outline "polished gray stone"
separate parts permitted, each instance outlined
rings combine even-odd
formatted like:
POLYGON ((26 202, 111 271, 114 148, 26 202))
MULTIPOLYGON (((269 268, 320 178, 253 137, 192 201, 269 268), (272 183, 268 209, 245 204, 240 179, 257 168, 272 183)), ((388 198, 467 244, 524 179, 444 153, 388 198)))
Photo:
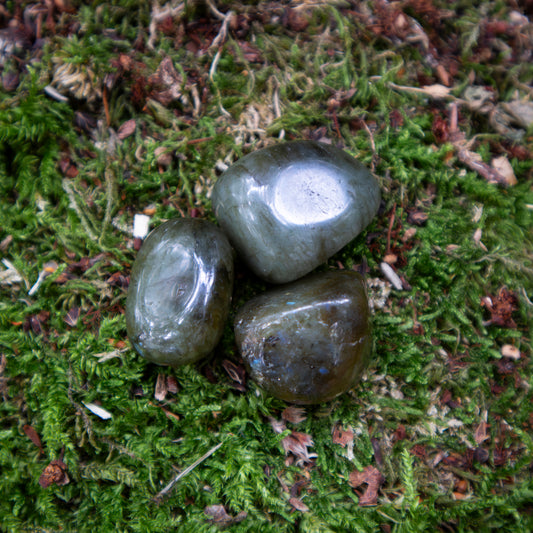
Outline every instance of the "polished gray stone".
POLYGON ((324 273, 311 275, 295 282, 282 286, 258 296, 246 303, 237 313, 234 326, 237 345, 249 373, 258 385, 274 396, 289 402, 304 404, 312 404, 328 401, 352 387, 360 377, 369 360, 372 344, 369 310, 364 281, 358 273, 345 271, 331 271, 324 273))
POLYGON ((379 185, 367 168, 347 153, 332 146, 312 141, 294 141, 280 144, 253 152, 233 164, 216 182, 212 195, 212 203, 216 218, 234 246, 255 273, 269 282, 282 283, 300 278, 325 261, 353 239, 368 225, 376 213, 380 202, 379 185))
POLYGON ((146 359, 159 364, 175 366, 195 362, 210 353, 219 341, 228 316, 233 286, 233 251, 224 233, 212 223, 199 219, 177 219, 166 222, 151 232, 142 245, 132 269, 126 304, 126 320, 128 336, 135 350, 146 359))

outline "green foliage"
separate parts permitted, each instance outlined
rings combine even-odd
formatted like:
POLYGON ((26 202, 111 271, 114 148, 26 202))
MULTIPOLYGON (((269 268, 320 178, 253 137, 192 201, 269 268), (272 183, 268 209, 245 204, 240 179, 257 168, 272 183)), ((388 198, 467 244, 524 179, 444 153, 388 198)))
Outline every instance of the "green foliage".
POLYGON ((22 86, 15 97, 0 94, 0 193, 5 197, 11 196, 15 190, 20 200, 39 194, 56 199, 60 196, 60 182, 55 167, 59 154, 61 139, 72 139, 67 125, 72 112, 66 105, 51 101, 41 92, 42 88, 37 83, 36 76, 32 75, 22 86))
MULTIPOLYGON (((222 506, 233 519, 246 512, 244 520, 228 524, 227 531, 303 532, 438 531, 528 531, 532 529, 531 346, 533 270, 531 160, 509 157, 519 183, 505 189, 487 182, 456 159, 451 145, 439 144, 434 131, 435 117, 447 113, 443 103, 391 88, 391 84, 417 87, 433 73, 418 45, 402 46, 380 26, 373 29, 343 1, 311 8, 304 30, 294 31, 287 6, 273 10, 271 21, 263 5, 216 2, 218 9, 237 13, 222 45, 208 48, 223 23, 208 7, 189 1, 183 14, 150 26, 154 2, 129 0, 73 2, 74 13, 56 13, 57 37, 46 32, 42 55, 23 71, 17 91, 0 93, 0 250, 23 280, 0 284, 0 529, 7 531, 218 531, 223 527, 204 512, 211 506, 222 506), (173 370, 146 363, 127 344, 124 314, 127 278, 135 255, 130 229, 134 214, 147 209, 155 226, 168 217, 193 215, 212 219, 208 195, 221 167, 274 138, 330 138, 374 169, 382 187, 382 208, 370 227, 329 261, 330 268, 367 266, 369 281, 383 282, 379 265, 387 253, 398 254, 396 268, 412 288, 390 293, 374 311, 374 356, 366 376, 352 391, 325 405, 305 409, 306 419, 275 430, 287 406, 248 382, 244 392, 237 390, 221 361, 239 362, 230 323, 212 359, 197 366, 173 370), (93 90, 91 101, 56 102, 42 92, 59 64, 79 70, 93 90), (494 324, 481 298, 495 297, 503 286, 516 294, 515 328, 494 324), (169 56, 181 78, 180 97, 164 104, 156 98, 166 87, 146 81, 169 56), (367 485, 352 488, 349 475, 375 466, 385 477, 374 506, 359 506, 367 485), (294 431, 313 438, 308 462, 285 450, 283 442, 294 431), (43 488, 38 481, 52 461, 64 462, 68 478, 43 488), (154 391, 163 378, 176 381, 178 390, 156 400, 154 391), (220 443, 220 447, 165 492, 168 483, 220 443), (49 261, 57 265, 32 294, 27 294, 49 261), (519 348, 520 359, 502 358, 504 344, 519 348), (343 447, 334 436, 341 429, 354 437, 343 447), (423 212, 428 220, 418 226, 410 219, 412 212, 423 212), (104 420, 86 406, 100 406, 112 415, 104 420), (64 159, 76 169, 68 178, 58 165, 64 159), (136 126, 127 136, 119 128, 131 118, 136 126), (104 110, 103 81, 109 84, 104 110), (79 308, 77 322, 69 313, 79 308), (408 228, 417 232, 404 240, 408 228)), ((442 37, 458 35, 456 93, 471 82, 468 73, 507 96, 532 78, 530 64, 501 68, 501 58, 481 64, 476 58, 484 19, 510 12, 505 3, 489 2, 483 9, 469 2, 432 3, 459 15, 442 21, 442 37)), ((462 108, 461 130, 479 139, 475 148, 486 162, 509 147, 477 113, 462 108)), ((245 300, 267 287, 239 266, 231 316, 245 300)), ((405 11, 430 32, 428 20, 410 3, 405 11)), ((370 285, 370 296, 379 300, 380 283, 370 285)))

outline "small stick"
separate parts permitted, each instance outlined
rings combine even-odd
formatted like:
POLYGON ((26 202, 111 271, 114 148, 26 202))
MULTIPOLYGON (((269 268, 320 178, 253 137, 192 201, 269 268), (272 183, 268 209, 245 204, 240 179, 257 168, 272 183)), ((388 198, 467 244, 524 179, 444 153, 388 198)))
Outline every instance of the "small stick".
POLYGON ((369 136, 370 143, 372 152, 372 156, 371 169, 374 173, 378 158, 376 150, 376 147, 372 131, 371 130, 364 119, 361 119, 366 132, 369 136))
POLYGON ((189 473, 197 466, 204 461, 214 453, 222 446, 223 441, 212 448, 196 461, 188 467, 181 472, 164 487, 154 498, 154 500, 158 500, 173 488, 174 485, 183 477, 189 473))
POLYGON ((187 141, 187 145, 191 145, 198 144, 202 142, 208 141, 213 139, 213 136, 208 136, 210 137, 205 137, 201 138, 193 139, 187 141))
POLYGON ((106 119, 106 123, 107 127, 109 127, 111 122, 109 108, 108 100, 107 89, 106 85, 104 85, 103 90, 103 99, 104 111, 106 119))

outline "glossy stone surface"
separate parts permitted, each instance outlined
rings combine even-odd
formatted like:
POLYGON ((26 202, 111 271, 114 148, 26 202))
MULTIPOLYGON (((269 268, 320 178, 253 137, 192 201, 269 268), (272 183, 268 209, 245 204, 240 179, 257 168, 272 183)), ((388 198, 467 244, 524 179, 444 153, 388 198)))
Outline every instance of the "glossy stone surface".
POLYGON ((328 401, 352 387, 360 377, 369 360, 372 347, 370 319, 365 286, 362 277, 354 272, 332 271, 310 276, 258 296, 246 303, 237 313, 234 326, 237 345, 249 373, 259 386, 271 394, 288 402, 310 404, 328 401))
POLYGON ((251 153, 233 164, 216 182, 212 195, 212 203, 216 218, 234 246, 257 275, 270 282, 283 283, 300 278, 325 261, 358 235, 370 222, 376 213, 380 202, 379 185, 367 168, 347 153, 332 146, 312 141, 295 141, 280 144, 251 153))
POLYGON ((166 222, 152 231, 143 243, 132 269, 126 304, 126 320, 128 336, 135 350, 146 359, 159 364, 176 366, 195 362, 210 353, 219 341, 228 316, 233 286, 233 251, 226 237, 220 229, 208 221, 197 219, 177 219, 166 222))

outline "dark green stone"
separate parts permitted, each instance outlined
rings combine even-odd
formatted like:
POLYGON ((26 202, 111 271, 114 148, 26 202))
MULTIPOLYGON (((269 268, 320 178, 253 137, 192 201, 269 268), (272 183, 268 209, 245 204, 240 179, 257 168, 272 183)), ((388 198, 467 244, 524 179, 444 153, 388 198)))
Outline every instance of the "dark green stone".
POLYGON ((370 319, 366 291, 363 279, 358 273, 343 271, 333 271, 312 275, 258 296, 248 302, 238 311, 234 325, 237 345, 250 375, 264 390, 285 401, 303 404, 312 404, 328 401, 351 388, 359 379, 368 362, 372 346, 370 319))
POLYGON ((300 278, 325 261, 353 239, 370 223, 377 211, 380 201, 379 184, 367 168, 347 153, 333 146, 312 141, 296 141, 275 145, 249 154, 232 165, 216 182, 212 195, 212 203, 216 218, 234 246, 250 267, 257 275, 273 283, 283 283, 300 278))
POLYGON ((233 285, 233 252, 229 243, 222 231, 210 222, 199 219, 178 219, 166 222, 150 233, 139 252, 132 269, 126 304, 126 320, 128 336, 135 350, 145 358, 158 364, 176 366, 195 362, 210 353, 219 341, 229 312, 233 285))

